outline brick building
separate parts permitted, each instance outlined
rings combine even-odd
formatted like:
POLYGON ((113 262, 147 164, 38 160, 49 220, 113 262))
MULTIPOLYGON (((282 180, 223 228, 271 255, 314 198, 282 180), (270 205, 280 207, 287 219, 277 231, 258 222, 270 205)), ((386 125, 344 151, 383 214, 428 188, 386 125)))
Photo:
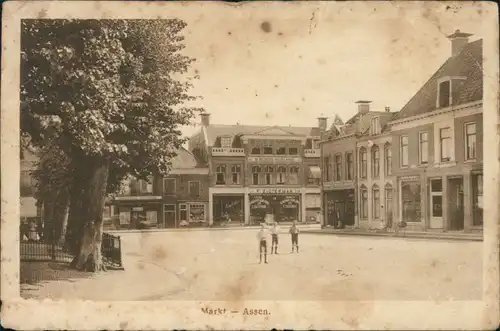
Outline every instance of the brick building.
POLYGON ((317 144, 320 139, 320 131, 327 127, 256 126, 242 125, 218 125, 210 124, 210 114, 202 114, 201 130, 190 138, 189 150, 199 157, 207 160, 210 169, 209 208, 209 219, 211 224, 223 221, 225 217, 229 217, 231 221, 244 224, 252 224, 272 219, 283 222, 295 220, 302 222, 309 220, 316 220, 320 211, 320 150, 317 144))
POLYGON ((451 43, 451 55, 444 63, 409 101, 390 123, 392 134, 393 169, 395 196, 398 202, 394 211, 394 218, 407 222, 409 229, 422 230, 434 229, 445 230, 481 230, 483 222, 483 153, 482 114, 483 108, 482 97, 482 40, 468 42, 471 35, 457 31, 449 36, 451 43))
POLYGON ((172 168, 167 176, 151 176, 148 181, 138 180, 132 178, 125 180, 122 191, 109 202, 105 209, 106 226, 118 228, 135 228, 141 222, 146 223, 149 227, 170 228, 184 226, 207 225, 208 199, 208 167, 199 159, 185 149, 180 149, 172 162, 172 168))

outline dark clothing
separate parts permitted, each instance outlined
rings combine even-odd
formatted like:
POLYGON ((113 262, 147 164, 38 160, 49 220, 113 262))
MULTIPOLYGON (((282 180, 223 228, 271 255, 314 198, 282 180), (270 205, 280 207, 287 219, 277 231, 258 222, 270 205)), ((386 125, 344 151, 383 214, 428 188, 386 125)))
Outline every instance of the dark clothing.
POLYGON ((260 243, 259 248, 260 254, 267 254, 267 241, 265 240, 261 240, 260 243))
POLYGON ((272 243, 273 247, 274 245, 278 245, 278 235, 276 234, 272 234, 272 243))
POLYGON ((292 233, 291 236, 292 242, 292 246, 298 246, 298 233, 292 233))

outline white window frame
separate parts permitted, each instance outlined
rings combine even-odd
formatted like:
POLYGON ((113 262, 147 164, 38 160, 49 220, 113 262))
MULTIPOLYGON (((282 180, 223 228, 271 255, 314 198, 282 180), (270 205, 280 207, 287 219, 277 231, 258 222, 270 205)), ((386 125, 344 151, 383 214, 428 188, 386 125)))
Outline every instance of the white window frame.
POLYGON ((367 189, 364 185, 360 190, 360 218, 364 220, 369 218, 369 194, 368 187, 367 189), (366 192, 366 200, 363 200, 363 193, 366 192), (365 208, 366 205, 366 215, 364 214, 365 208))
POLYGON ((216 185, 225 185, 226 183, 226 165, 224 165, 220 164, 216 166, 216 185), (218 178, 219 174, 222 174, 222 183, 218 181, 218 178), (222 170, 223 168, 223 172, 222 170))
POLYGON ((361 147, 358 152, 359 158, 359 178, 363 179, 367 178, 368 172, 368 152, 367 148, 363 147, 361 147), (365 158, 365 162, 363 165, 363 161, 362 154, 364 154, 365 158))
POLYGON ((262 168, 259 166, 252 166, 252 185, 259 185, 260 181, 260 173, 262 172, 262 168), (257 170, 259 171, 254 171, 257 170), (256 181, 254 180, 257 179, 256 181))
POLYGON ((451 162, 452 160, 452 153, 451 149, 453 148, 453 142, 452 138, 453 132, 451 128, 452 127, 447 126, 446 127, 442 127, 438 129, 439 143, 439 161, 442 163, 451 162), (446 139, 448 143, 447 147, 446 152, 448 155, 447 159, 443 157, 443 138, 442 134, 443 130, 447 130, 448 132, 448 136, 446 139))
POLYGON ((231 136, 222 136, 221 139, 221 147, 224 148, 231 148, 232 146, 232 140, 233 140, 231 136))
POLYGON ((378 185, 376 185, 376 184, 372 186, 372 215, 373 219, 379 220, 381 217, 381 191, 378 185), (375 204, 375 191, 377 191, 378 195, 378 204, 379 205, 375 204), (377 214, 378 212, 378 216, 377 214))
POLYGON ((373 117, 371 120, 370 127, 370 133, 371 135, 375 135, 380 134, 380 119, 377 115, 377 117, 373 117))
POLYGON ((473 122, 468 122, 464 123, 464 160, 467 161, 475 161, 477 158, 477 137, 478 139, 477 132, 477 124, 474 120, 473 122), (467 127, 470 125, 474 125, 474 134, 475 138, 474 147, 474 156, 473 158, 469 158, 468 151, 468 138, 467 127))
POLYGON ((188 181, 188 195, 191 197, 200 197, 201 193, 201 182, 198 180, 191 180, 193 181, 188 181), (198 190, 197 195, 193 195, 191 191, 191 183, 198 183, 198 190))
POLYGON ((380 176, 380 159, 381 154, 380 151, 380 147, 377 145, 373 145, 370 150, 370 161, 371 165, 370 167, 371 177, 374 178, 379 178, 380 176), (374 162, 375 160, 374 156, 376 151, 378 154, 377 162, 374 162), (376 174, 375 171, 377 167, 377 172, 376 174), (375 165, 377 166, 376 168, 375 165))
POLYGON ((453 80, 466 80, 467 78, 463 76, 446 76, 437 80, 437 88, 436 105, 436 109, 445 108, 447 108, 453 105, 453 98, 452 94, 453 90, 453 80), (449 102, 448 106, 444 107, 440 107, 439 100, 440 102, 441 84, 444 82, 446 82, 449 81, 449 90, 450 88, 449 95, 449 102))
POLYGON ((388 143, 384 144, 384 174, 387 176, 391 176, 392 174, 392 145, 391 143, 388 143), (388 156, 390 152, 390 161, 388 157, 388 156))
POLYGON ((352 152, 347 152, 345 156, 346 168, 345 172, 346 172, 345 178, 347 179, 345 180, 353 180, 354 176, 354 153, 352 152), (350 157, 351 161, 350 163, 349 161, 349 155, 350 157))
POLYGON ((428 131, 421 131, 418 133, 419 139, 418 149, 419 153, 418 157, 419 159, 419 164, 422 165, 427 165, 429 162, 429 135, 428 131), (427 136, 426 142, 427 146, 427 148, 426 161, 422 160, 423 155, 425 155, 422 152, 422 138, 423 134, 426 134, 427 136))
POLYGON ((291 166, 289 167, 288 176, 288 183, 294 185, 300 184, 299 183, 299 167, 297 166, 291 166), (292 171, 292 170, 296 170, 297 171, 292 171))
POLYGON ((176 178, 168 177, 164 178, 163 179, 163 194, 166 195, 175 195, 177 191, 177 182, 176 178), (169 180, 174 182, 173 188, 174 186, 173 192, 166 192, 166 190, 165 190, 167 186, 165 182, 169 180))
POLYGON ((287 174, 286 166, 279 166, 277 167, 276 184, 281 185, 285 184, 286 180, 286 172, 287 174), (280 171, 280 170, 284 170, 285 171, 280 171))
POLYGON ((342 166, 342 162, 343 162, 341 153, 336 153, 334 156, 334 168, 335 166, 334 175, 334 181, 342 181, 343 176, 342 175, 342 170, 343 172, 342 166), (338 165, 340 164, 340 169, 338 169, 338 165), (337 162, 338 161, 340 162, 337 162))
POLYGON ((266 166, 264 170, 265 178, 265 185, 273 185, 273 175, 274 170, 272 166, 266 166), (268 170, 270 169, 271 171, 268 170))
POLYGON ((241 170, 241 165, 232 165, 231 168, 231 184, 235 185, 239 185, 240 184, 241 170), (234 175, 236 175, 236 183, 234 180, 234 175))

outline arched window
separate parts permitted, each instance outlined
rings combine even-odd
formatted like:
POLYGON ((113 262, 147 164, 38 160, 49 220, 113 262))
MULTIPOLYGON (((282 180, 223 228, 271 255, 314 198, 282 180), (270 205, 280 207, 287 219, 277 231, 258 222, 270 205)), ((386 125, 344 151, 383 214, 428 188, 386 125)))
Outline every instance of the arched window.
POLYGON ((277 171, 277 184, 284 184, 285 182, 286 171, 286 167, 284 166, 278 166, 277 171))
POLYGON ((379 188, 375 183, 372 188, 372 210, 373 218, 376 219, 380 219, 380 192, 379 188))
POLYGON ((254 185, 258 185, 259 183, 259 175, 261 171, 261 168, 258 166, 253 166, 252 169, 252 184, 254 185))
POLYGON ((378 145, 374 145, 371 149, 371 162, 372 178, 378 178, 380 175, 380 153, 378 145))
POLYGON ((299 168, 296 166, 291 166, 289 172, 289 177, 288 175, 289 180, 289 184, 298 184, 298 176, 299 168))
POLYGON ((226 166, 224 165, 218 165, 216 168, 216 184, 218 185, 222 185, 226 183, 225 178, 226 180, 226 166))
POLYGON ((384 147, 385 167, 385 174, 386 176, 390 176, 392 173, 392 151, 391 147, 392 147, 390 143, 386 143, 384 147))
POLYGON ((342 179, 342 154, 338 153, 335 156, 335 181, 341 181, 342 179))
POLYGON ((366 148, 362 147, 359 151, 360 169, 359 167, 360 173, 360 178, 366 178, 367 176, 367 152, 366 148))
POLYGON ((272 175, 274 168, 270 166, 267 166, 265 169, 265 183, 266 185, 270 185, 273 184, 272 181, 272 175))
POLYGON ((363 184, 360 188, 360 218, 364 219, 368 218, 368 191, 367 189, 363 184))

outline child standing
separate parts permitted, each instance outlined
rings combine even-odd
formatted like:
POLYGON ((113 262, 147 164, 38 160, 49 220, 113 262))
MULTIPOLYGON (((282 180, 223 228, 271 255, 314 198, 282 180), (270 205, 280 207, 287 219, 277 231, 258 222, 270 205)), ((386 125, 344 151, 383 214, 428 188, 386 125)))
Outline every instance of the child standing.
POLYGON ((261 224, 261 228, 257 235, 259 242, 260 263, 262 263, 262 255, 264 255, 264 260, 267 265, 267 242, 268 232, 266 228, 265 229, 265 224, 261 224))
POLYGON ((294 252, 294 248, 296 248, 298 254, 299 250, 298 241, 298 236, 300 232, 300 231, 295 221, 294 221, 289 231, 290 235, 291 233, 292 247, 292 253, 294 252))
POLYGON ((279 225, 278 227, 277 222, 274 222, 271 230, 272 242, 271 254, 277 254, 278 241, 279 225))

